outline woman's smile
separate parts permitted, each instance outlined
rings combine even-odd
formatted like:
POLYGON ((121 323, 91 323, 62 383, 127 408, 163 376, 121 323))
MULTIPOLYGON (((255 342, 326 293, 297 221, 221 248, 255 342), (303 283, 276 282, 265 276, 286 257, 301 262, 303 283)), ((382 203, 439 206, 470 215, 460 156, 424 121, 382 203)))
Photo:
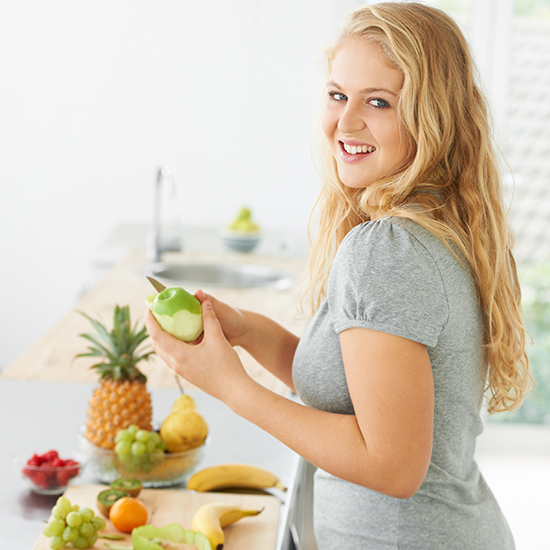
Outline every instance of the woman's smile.
POLYGON ((341 157, 344 162, 353 163, 360 162, 376 151, 375 147, 371 145, 357 142, 350 140, 345 141, 340 141, 341 153, 341 157))

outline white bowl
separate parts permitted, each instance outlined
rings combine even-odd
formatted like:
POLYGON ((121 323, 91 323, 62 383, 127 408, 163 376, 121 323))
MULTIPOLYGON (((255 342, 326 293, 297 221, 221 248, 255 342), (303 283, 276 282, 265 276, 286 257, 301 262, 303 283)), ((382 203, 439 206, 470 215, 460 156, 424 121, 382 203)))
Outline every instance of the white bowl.
POLYGON ((251 252, 257 246, 261 239, 261 232, 247 233, 224 229, 219 232, 220 240, 224 247, 230 250, 238 252, 251 252))

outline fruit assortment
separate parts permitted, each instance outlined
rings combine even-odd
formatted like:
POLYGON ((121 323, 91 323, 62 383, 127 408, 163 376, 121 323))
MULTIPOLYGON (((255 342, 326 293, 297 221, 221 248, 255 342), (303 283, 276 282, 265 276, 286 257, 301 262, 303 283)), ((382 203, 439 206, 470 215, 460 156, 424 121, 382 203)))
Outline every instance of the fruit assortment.
POLYGON ((106 522, 100 517, 96 516, 92 509, 73 504, 67 498, 62 496, 57 501, 51 512, 52 518, 43 529, 43 534, 50 538, 49 545, 52 550, 58 550, 64 547, 69 543, 76 549, 84 549, 93 547, 98 539, 98 532, 105 528, 106 522))
MULTIPOLYGON (((176 522, 162 528, 146 525, 149 519, 149 512, 145 503, 140 499, 127 495, 115 500, 108 513, 108 517, 113 527, 121 533, 132 533, 132 543, 138 543, 139 548, 157 549, 156 545, 165 542, 194 544, 202 550, 210 550, 222 548, 225 540, 224 528, 248 516, 256 516, 262 512, 263 508, 257 509, 243 508, 237 505, 222 501, 215 501, 204 504, 197 509, 191 522, 191 529, 185 529, 176 522)), ((60 497, 51 511, 51 518, 43 530, 43 534, 50 538, 49 545, 52 550, 60 550, 69 544, 78 549, 92 548, 99 538, 115 540, 124 538, 111 533, 98 533, 107 526, 106 521, 96 515, 92 509, 73 504, 65 497, 60 497)), ((129 547, 106 543, 105 547, 115 550, 121 549, 130 550, 129 547)), ((102 491, 97 498, 99 503, 101 497, 102 491)))
MULTIPOLYGON (((146 504, 137 497, 146 483, 142 482, 144 475, 156 466, 162 467, 171 455, 185 460, 193 450, 204 446, 209 430, 192 397, 184 393, 180 385, 181 394, 175 401, 171 411, 162 424, 158 432, 151 429, 151 414, 150 397, 145 389, 145 377, 135 366, 137 362, 147 358, 151 353, 136 350, 146 337, 144 332, 131 327, 128 309, 116 307, 114 318, 114 328, 110 333, 98 322, 86 316, 97 331, 97 335, 85 334, 81 335, 94 345, 83 356, 103 357, 103 362, 94 365, 101 378, 100 388, 96 390, 90 404, 84 438, 92 447, 115 456, 124 471, 136 474, 112 482, 111 487, 98 492, 96 499, 96 509, 107 518, 97 517, 93 509, 74 504, 65 496, 60 497, 51 511, 51 516, 43 531, 52 550, 58 550, 68 545, 78 549, 93 548, 98 539, 123 540, 123 536, 111 533, 98 533, 107 527, 107 521, 121 533, 132 533, 132 541, 142 548, 160 548, 155 542, 165 540, 177 543, 194 544, 200 550, 209 550, 222 547, 224 540, 223 528, 246 516, 256 516, 263 509, 246 509, 224 502, 211 502, 199 508, 195 514, 189 530, 175 523, 159 528, 146 524, 150 517, 146 504), (141 421, 133 421, 141 407, 141 397, 146 394, 146 418, 141 421), (138 386, 137 394, 131 389, 138 386)), ((247 465, 222 465, 199 472, 188 487, 198 491, 224 487, 278 487, 285 490, 278 478, 269 472, 247 465)), ((22 472, 40 487, 64 486, 80 472, 81 464, 74 459, 62 459, 57 451, 52 450, 42 455, 32 454, 22 472)), ((196 465, 197 458, 193 457, 188 469, 196 465)), ((114 550, 116 545, 104 545, 114 550)))
POLYGON ((72 459, 62 459, 57 450, 51 450, 40 455, 35 453, 26 463, 22 470, 23 475, 27 477, 38 487, 42 489, 53 489, 67 486, 70 480, 78 475, 80 470, 80 463, 72 459))

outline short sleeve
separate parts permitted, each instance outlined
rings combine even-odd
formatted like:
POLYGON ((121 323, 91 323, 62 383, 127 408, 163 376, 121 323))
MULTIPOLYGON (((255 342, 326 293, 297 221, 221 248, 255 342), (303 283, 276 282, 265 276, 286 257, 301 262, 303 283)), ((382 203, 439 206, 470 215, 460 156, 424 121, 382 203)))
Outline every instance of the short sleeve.
POLYGON ((364 327, 392 334, 416 341, 430 347, 434 347, 449 315, 449 309, 442 277, 430 248, 431 243, 438 250, 437 238, 427 231, 414 234, 392 217, 362 224, 353 229, 342 242, 335 257, 329 278, 327 296, 330 318, 337 333, 353 327, 364 327))

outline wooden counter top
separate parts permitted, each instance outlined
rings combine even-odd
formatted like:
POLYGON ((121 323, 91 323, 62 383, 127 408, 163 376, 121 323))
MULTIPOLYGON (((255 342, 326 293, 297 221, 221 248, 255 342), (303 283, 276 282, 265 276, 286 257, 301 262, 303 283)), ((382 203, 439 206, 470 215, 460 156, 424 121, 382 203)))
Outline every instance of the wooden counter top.
MULTIPOLYGON (((86 351, 87 343, 79 334, 93 330, 88 321, 78 313, 79 310, 102 321, 110 328, 114 305, 129 305, 132 321, 143 321, 145 296, 155 291, 142 273, 147 263, 143 252, 134 252, 109 273, 98 285, 85 295, 61 321, 0 375, 5 378, 43 380, 69 382, 97 382, 97 375, 90 367, 93 363, 93 358, 81 358, 73 360, 76 354, 86 351)), ((176 263, 190 261, 238 261, 266 265, 288 273, 294 277, 294 285, 289 290, 220 288, 210 288, 204 285, 203 290, 236 307, 257 311, 270 317, 296 334, 301 335, 307 321, 301 318, 297 310, 298 289, 305 269, 306 260, 301 258, 284 258, 264 257, 248 254, 213 254, 191 253, 165 254, 163 261, 176 263)), ((147 377, 149 387, 176 387, 175 375, 156 355, 149 360, 141 363, 140 368, 147 377)), ((247 370, 258 382, 284 395, 288 392, 287 387, 266 371, 242 349, 236 348, 247 370)), ((193 292, 197 289, 187 285, 187 291, 193 292)))

